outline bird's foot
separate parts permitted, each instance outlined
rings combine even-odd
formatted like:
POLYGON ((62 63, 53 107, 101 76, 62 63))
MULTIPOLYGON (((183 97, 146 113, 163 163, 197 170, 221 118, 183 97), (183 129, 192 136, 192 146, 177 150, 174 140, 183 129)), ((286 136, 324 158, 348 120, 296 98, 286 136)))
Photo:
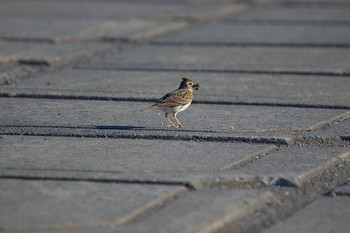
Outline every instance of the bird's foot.
POLYGON ((169 128, 176 128, 178 127, 173 124, 171 124, 166 126, 169 128))
POLYGON ((180 124, 176 127, 179 128, 185 128, 185 126, 180 124))

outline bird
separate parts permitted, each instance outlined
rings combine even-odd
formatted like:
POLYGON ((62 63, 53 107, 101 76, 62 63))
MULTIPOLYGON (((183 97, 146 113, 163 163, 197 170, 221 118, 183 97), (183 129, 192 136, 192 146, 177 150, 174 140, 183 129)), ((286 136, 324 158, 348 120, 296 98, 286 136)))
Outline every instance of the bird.
POLYGON ((155 110, 160 110, 164 112, 166 119, 169 123, 168 127, 177 128, 182 128, 184 127, 178 119, 177 116, 178 113, 187 109, 192 102, 193 98, 193 90, 198 90, 200 86, 199 84, 185 77, 183 77, 178 89, 175 90, 166 94, 162 97, 155 103, 140 111, 150 110, 148 109, 155 110), (170 120, 169 115, 172 114, 178 125, 176 125, 170 120))

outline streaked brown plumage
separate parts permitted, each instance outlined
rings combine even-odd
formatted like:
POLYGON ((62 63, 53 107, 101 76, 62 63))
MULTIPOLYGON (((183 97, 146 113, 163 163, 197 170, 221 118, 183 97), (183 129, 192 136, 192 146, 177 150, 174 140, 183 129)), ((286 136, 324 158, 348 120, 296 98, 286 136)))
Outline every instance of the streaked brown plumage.
POLYGON ((180 128, 184 127, 177 118, 177 113, 185 110, 191 103, 193 99, 193 89, 198 90, 200 86, 196 83, 189 79, 184 77, 181 82, 179 88, 165 95, 161 98, 155 103, 145 109, 140 111, 144 111, 149 109, 158 110, 165 112, 165 118, 170 123, 169 127, 180 128), (178 124, 177 126, 170 120, 169 115, 171 113, 178 124))

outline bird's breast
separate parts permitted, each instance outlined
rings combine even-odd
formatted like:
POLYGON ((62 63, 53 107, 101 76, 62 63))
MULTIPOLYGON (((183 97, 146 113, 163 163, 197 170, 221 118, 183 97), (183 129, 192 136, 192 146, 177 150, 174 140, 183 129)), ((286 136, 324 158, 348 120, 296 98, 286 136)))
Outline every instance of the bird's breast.
POLYGON ((191 102, 185 105, 173 106, 174 107, 166 106, 159 106, 159 109, 165 112, 170 114, 175 113, 177 113, 183 111, 187 108, 188 108, 191 103, 191 102))
POLYGON ((192 102, 189 103, 185 105, 178 106, 174 107, 176 111, 176 112, 180 112, 186 110, 184 109, 188 108, 191 103, 192 102))

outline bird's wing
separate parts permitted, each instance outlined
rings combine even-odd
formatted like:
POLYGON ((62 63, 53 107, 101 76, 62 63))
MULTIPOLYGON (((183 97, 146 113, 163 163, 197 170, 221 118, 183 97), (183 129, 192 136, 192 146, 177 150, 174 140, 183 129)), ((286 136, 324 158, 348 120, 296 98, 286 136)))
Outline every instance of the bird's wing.
POLYGON ((186 89, 179 89, 174 91, 173 91, 165 95, 161 98, 158 101, 158 102, 153 105, 154 107, 159 106, 167 106, 172 107, 180 105, 185 105, 191 102, 192 100, 192 92, 186 89))

